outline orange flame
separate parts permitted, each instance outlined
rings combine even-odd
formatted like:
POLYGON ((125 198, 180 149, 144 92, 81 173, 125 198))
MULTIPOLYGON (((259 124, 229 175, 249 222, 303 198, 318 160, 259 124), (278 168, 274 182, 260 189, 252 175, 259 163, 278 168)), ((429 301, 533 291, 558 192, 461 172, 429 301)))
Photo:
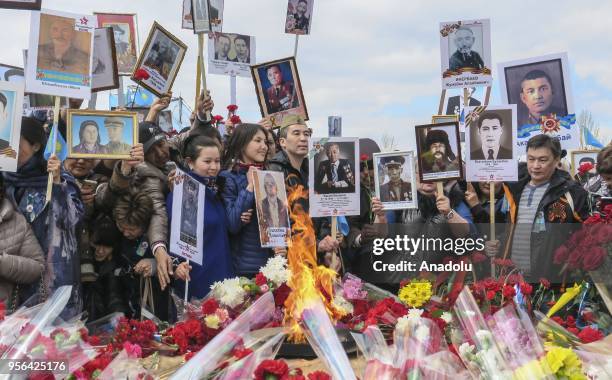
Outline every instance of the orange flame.
POLYGON ((321 298, 331 319, 335 322, 342 317, 344 313, 332 304, 333 292, 333 284, 337 276, 336 272, 324 266, 317 265, 316 244, 315 233, 311 217, 304 210, 300 202, 308 199, 308 192, 302 186, 298 186, 288 195, 288 202, 290 206, 290 214, 292 221, 292 233, 291 244, 288 250, 288 265, 291 271, 291 275, 287 285, 293 290, 285 302, 285 310, 284 325, 290 327, 289 339, 294 342, 304 342, 304 336, 299 325, 299 320, 304 309, 308 308, 310 301, 321 298))

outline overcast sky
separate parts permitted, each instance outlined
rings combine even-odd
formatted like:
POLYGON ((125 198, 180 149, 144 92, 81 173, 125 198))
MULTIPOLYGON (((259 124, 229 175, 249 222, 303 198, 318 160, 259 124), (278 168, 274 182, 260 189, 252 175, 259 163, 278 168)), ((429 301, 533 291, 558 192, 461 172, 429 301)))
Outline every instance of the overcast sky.
MULTIPOLYGON (((604 131, 606 143, 612 135, 609 121, 612 117, 612 39, 608 30, 609 18, 612 13, 612 2, 592 1, 466 1, 346 0, 315 0, 311 35, 300 37, 297 61, 310 118, 310 126, 320 135, 327 134, 327 115, 343 116, 343 136, 371 137, 379 142, 384 134, 393 136, 399 148, 413 148, 413 125, 429 123, 432 114, 436 113, 441 90, 439 41, 437 30, 439 21, 486 18, 491 20, 494 81, 490 105, 498 103, 500 98, 496 63, 560 52, 569 52, 575 112, 585 109, 590 110, 604 131)), ((145 40, 153 21, 157 21, 185 42, 189 49, 173 88, 174 94, 183 96, 192 105, 194 96, 197 38, 191 31, 180 29, 182 0, 43 0, 43 8, 75 12, 90 13, 94 12, 137 13, 141 44, 145 40)), ((295 37, 283 33, 287 0, 225 0, 224 31, 256 36, 257 63, 293 55, 295 37)), ((27 49, 30 19, 29 11, 0 9, 0 24, 4 29, 0 62, 22 66, 22 49, 27 49)), ((237 101, 242 121, 257 121, 261 118, 252 80, 248 78, 237 78, 237 101)), ((229 103, 230 77, 208 75, 208 84, 216 104, 216 113, 226 114, 225 106, 229 103)))

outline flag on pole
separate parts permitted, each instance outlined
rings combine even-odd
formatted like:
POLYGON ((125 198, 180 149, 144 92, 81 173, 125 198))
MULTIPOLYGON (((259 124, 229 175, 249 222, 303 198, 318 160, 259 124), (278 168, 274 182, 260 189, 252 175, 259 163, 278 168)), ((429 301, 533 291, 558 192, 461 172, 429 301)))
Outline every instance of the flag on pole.
POLYGON ((53 153, 62 161, 66 159, 68 154, 67 145, 66 141, 61 134, 58 129, 58 125, 54 124, 52 128, 51 132, 45 148, 44 155, 45 160, 48 160, 53 153), (55 151, 53 148, 55 145, 55 151))
POLYGON ((588 128, 584 128, 584 134, 585 142, 586 144, 600 149, 604 147, 604 145, 596 139, 596 138, 591 132, 588 128))
MULTIPOLYGON (((137 87, 129 86, 125 94, 125 101, 127 107, 150 107, 152 104, 155 97, 152 93, 145 89, 140 86, 137 87), (133 96, 136 91, 136 97, 133 96)), ((109 93, 109 105, 111 108, 118 107, 118 93, 109 93)))

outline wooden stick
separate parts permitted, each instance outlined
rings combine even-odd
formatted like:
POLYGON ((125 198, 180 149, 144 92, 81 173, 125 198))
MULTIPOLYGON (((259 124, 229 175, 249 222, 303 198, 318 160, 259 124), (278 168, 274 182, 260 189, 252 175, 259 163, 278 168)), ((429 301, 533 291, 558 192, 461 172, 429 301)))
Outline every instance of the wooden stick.
MULTIPOLYGON (((464 100, 464 108, 468 107, 469 105, 469 92, 468 88, 463 88, 464 100)), ((465 113, 465 110, 464 111, 465 113)))
MULTIPOLYGON (((59 96, 55 96, 54 114, 52 130, 53 135, 52 136, 52 156, 56 154, 57 146, 56 148, 57 142, 57 133, 59 133, 58 128, 59 117, 60 109, 60 105, 61 99, 59 96)), ((53 181, 53 174, 48 172, 48 179, 46 195, 46 201, 47 203, 51 201, 53 181)))
POLYGON ((437 182, 436 183, 438 196, 440 195, 444 195, 444 193, 443 182, 439 181, 437 182))
POLYGON ((491 88, 489 85, 487 88, 486 86, 486 91, 485 95, 484 104, 485 106, 488 105, 490 98, 491 88))
MULTIPOLYGON (((495 183, 492 181, 489 182, 490 202, 490 241, 495 240, 495 183)), ((494 257, 491 257, 491 276, 495 278, 495 268, 494 257)))
POLYGON ((439 103, 438 112, 438 113, 436 114, 441 115, 445 114, 443 109, 444 105, 444 101, 446 96, 446 89, 443 89, 441 95, 439 103))
MULTIPOLYGON (((188 290, 189 280, 190 279, 186 278, 185 282, 185 286, 184 303, 184 312, 188 311, 187 310, 188 296, 188 290)), ((187 266, 189 266, 189 260, 187 260, 187 266)))
POLYGON ((198 57, 196 67, 196 81, 195 79, 196 87, 195 100, 194 104, 197 108, 197 103, 198 103, 201 91, 201 83, 200 79, 201 75, 201 63, 198 55, 198 57))
MULTIPOLYGON (((206 72, 204 60, 203 55, 204 47, 205 45, 204 34, 198 34, 198 54, 200 63, 201 71, 202 91, 206 97, 207 91, 206 72)), ((211 116, 209 111, 207 111, 205 116, 206 120, 210 120, 211 116)))
POLYGON ((295 37, 294 51, 294 55, 295 59, 297 57, 298 47, 299 38, 299 34, 296 34, 295 37))

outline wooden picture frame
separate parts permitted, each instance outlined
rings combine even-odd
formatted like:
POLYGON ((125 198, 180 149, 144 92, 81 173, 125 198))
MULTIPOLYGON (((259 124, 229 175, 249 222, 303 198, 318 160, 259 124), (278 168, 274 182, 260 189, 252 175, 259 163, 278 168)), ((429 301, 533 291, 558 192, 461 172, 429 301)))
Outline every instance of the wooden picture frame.
POLYGON ((68 156, 73 158, 114 159, 130 159, 130 148, 138 143, 138 121, 136 112, 120 111, 105 111, 85 110, 69 109, 67 115, 67 127, 66 132, 68 156), (120 119, 124 122, 122 132, 123 136, 120 142, 122 145, 120 153, 110 153, 106 150, 111 141, 106 127, 111 129, 112 125, 105 126, 107 118, 120 119), (81 149, 80 131, 92 123, 96 124, 97 130, 97 138, 95 144, 96 152, 83 152, 81 149), (127 126, 127 139, 125 121, 130 121, 131 126, 127 126), (76 143, 78 138, 79 144, 76 143))
POLYGON ((29 2, 19 1, 0 1, 0 8, 12 9, 25 10, 40 10, 41 6, 42 0, 34 0, 29 2))
POLYGON ((456 121, 449 123, 445 123, 422 125, 415 126, 415 133, 417 149, 417 154, 416 159, 418 163, 419 176, 420 181, 424 183, 439 182, 455 179, 462 179, 464 175, 463 167, 461 159, 461 149, 459 125, 456 121), (424 165, 425 154, 430 151, 430 147, 425 147, 427 136, 432 130, 440 130, 444 130, 449 145, 453 154, 453 158, 448 157, 449 152, 445 152, 445 159, 448 159, 451 163, 455 161, 456 168, 440 172, 436 172, 429 168, 429 163, 424 165), (454 138, 448 134, 449 131, 453 131, 454 138), (455 146, 451 146, 454 141, 455 146), (450 173, 445 176, 444 173, 450 173), (423 171, 427 168, 427 172, 423 171))
POLYGON ((459 122, 459 115, 432 115, 431 123, 434 124, 450 123, 459 122))
POLYGON ((118 49, 118 44, 115 38, 115 47, 118 72, 120 76, 127 76, 131 75, 134 69, 133 67, 136 63, 138 59, 139 47, 138 19, 136 13, 123 13, 101 12, 93 12, 98 21, 98 27, 104 27, 105 24, 112 28, 112 25, 126 24, 129 26, 129 30, 133 38, 128 39, 129 43, 133 43, 133 49, 128 56, 133 58, 133 63, 131 66, 128 62, 124 63, 119 58, 117 54, 121 54, 120 49, 118 49))
MULTIPOLYGON (((105 29, 107 38, 110 43, 111 61, 112 59, 113 82, 110 86, 95 87, 93 86, 94 76, 94 70, 92 67, 92 92, 96 92, 108 90, 115 89, 119 88, 119 75, 117 62, 116 49, 114 37, 114 33, 111 27, 106 27, 102 28, 98 28, 95 30, 101 29, 105 29)), ((95 46, 95 33, 94 35, 94 48, 95 46)), ((95 49, 94 51, 94 59, 95 57, 95 49)))
MULTIPOLYGON (((159 97, 171 90, 181 65, 185 57, 187 49, 187 45, 155 21, 152 26, 146 41, 142 49, 131 77, 132 81, 140 85, 159 97), (169 39, 178 49, 176 59, 172 62, 172 66, 167 74, 168 78, 164 78, 162 72, 163 66, 157 70, 147 65, 147 59, 156 41, 152 41, 157 32, 169 39), (152 77, 143 81, 135 78, 136 72, 141 68, 145 69, 152 77), (163 88, 156 88, 151 85, 152 80, 159 80, 159 78, 154 78, 155 74, 165 80, 165 84, 163 88)), ((162 64, 167 63, 162 61, 162 64)))

